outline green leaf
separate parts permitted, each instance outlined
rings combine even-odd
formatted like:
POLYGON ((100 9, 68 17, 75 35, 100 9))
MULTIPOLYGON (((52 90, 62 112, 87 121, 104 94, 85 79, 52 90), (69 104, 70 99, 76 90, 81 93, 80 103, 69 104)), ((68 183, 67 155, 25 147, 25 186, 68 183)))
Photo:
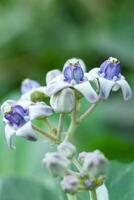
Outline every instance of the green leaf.
POLYGON ((108 189, 110 198, 112 200, 134 200, 134 163, 128 164, 123 164, 116 162, 111 162, 110 166, 109 167, 108 177, 107 184, 108 189))
MULTIPOLYGON (((3 200, 43 200, 48 199, 46 200, 51 200, 55 199, 54 192, 53 190, 52 192, 46 189, 43 184, 24 179, 25 178, 21 178, 11 177, 9 178, 2 178, 0 181, 0 199, 3 200)), ((58 200, 58 197, 55 198, 58 200)))

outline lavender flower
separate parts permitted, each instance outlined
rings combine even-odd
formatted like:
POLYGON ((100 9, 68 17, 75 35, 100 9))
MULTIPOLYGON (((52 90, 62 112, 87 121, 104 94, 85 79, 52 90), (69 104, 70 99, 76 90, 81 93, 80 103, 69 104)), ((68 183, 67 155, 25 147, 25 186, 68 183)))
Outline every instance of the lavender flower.
POLYGON ((37 119, 38 118, 45 117, 49 116, 53 114, 52 108, 48 106, 44 103, 38 103, 30 105, 30 102, 28 101, 22 101, 18 102, 10 100, 7 100, 1 107, 1 111, 3 115, 3 120, 5 123, 5 135, 8 146, 12 149, 16 148, 15 147, 12 143, 12 138, 14 135, 19 136, 21 136, 28 140, 35 141, 37 140, 37 136, 36 136, 32 127, 31 120, 37 119))
POLYGON ((132 94, 131 88, 130 87, 127 81, 126 81, 124 76, 122 76, 120 66, 120 61, 115 58, 110 57, 110 58, 105 61, 101 64, 100 68, 95 68, 91 70, 88 74, 88 80, 93 81, 99 80, 98 81, 98 82, 100 86, 100 98, 102 99, 106 99, 108 98, 111 91, 116 91, 120 88, 121 88, 123 95, 124 100, 128 100, 131 98, 132 94))
POLYGON ((87 77, 87 73, 85 73, 85 65, 81 59, 73 58, 74 59, 69 59, 65 64, 63 70, 63 72, 59 72, 59 70, 55 71, 55 75, 54 76, 50 76, 50 74, 54 74, 54 72, 53 70, 48 73, 46 79, 48 80, 48 76, 49 76, 49 81, 48 81, 47 82, 47 86, 46 91, 48 96, 52 96, 56 94, 66 88, 71 88, 71 90, 74 90, 78 92, 86 98, 89 102, 93 103, 97 101, 97 95, 96 93, 90 84, 87 77), (52 77, 52 78, 50 81, 50 77, 52 77))

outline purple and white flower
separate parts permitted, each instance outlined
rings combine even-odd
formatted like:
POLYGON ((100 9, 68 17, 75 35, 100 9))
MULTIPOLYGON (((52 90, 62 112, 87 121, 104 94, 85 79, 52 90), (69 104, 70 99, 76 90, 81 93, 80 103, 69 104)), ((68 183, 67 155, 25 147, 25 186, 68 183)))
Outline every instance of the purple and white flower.
POLYGON ((96 93, 89 82, 87 77, 86 68, 84 63, 81 59, 73 58, 74 59, 70 59, 64 64, 63 71, 63 72, 58 71, 60 70, 53 70, 48 73, 46 78, 47 82, 47 87, 46 89, 47 95, 51 97, 64 89, 69 88, 74 92, 74 90, 78 92, 88 100, 89 102, 94 103, 96 102, 98 98, 96 93))
POLYGON ((16 148, 15 147, 12 143, 12 139, 14 135, 19 136, 21 136, 28 140, 32 141, 36 141, 37 140, 37 136, 36 136, 32 127, 31 119, 32 120, 37 119, 43 117, 47 117, 53 114, 53 112, 52 108, 48 106, 44 103, 38 103, 30 105, 30 102, 28 101, 22 101, 18 102, 11 100, 6 100, 1 107, 1 111, 3 115, 3 120, 5 123, 5 135, 8 146, 12 149, 16 148))
POLYGON ((106 99, 108 98, 111 91, 116 91, 120 89, 121 88, 123 95, 124 100, 128 100, 131 98, 132 94, 131 88, 130 87, 128 83, 125 79, 125 77, 121 74, 120 63, 118 59, 111 57, 110 58, 103 62, 100 66, 100 68, 95 68, 91 70, 88 74, 88 80, 92 81, 96 81, 97 80, 99 85, 100 97, 102 99, 106 99))
POLYGON ((44 99, 46 96, 46 89, 45 87, 40 85, 37 81, 29 79, 24 79, 21 85, 21 99, 19 99, 23 101, 26 100, 34 102, 40 101, 44 100, 44 99))

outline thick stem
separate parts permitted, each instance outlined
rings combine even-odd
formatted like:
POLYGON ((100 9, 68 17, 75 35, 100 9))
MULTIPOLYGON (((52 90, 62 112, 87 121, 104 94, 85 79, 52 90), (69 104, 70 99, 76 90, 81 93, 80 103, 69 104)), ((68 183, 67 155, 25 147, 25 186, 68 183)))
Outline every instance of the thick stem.
POLYGON ((62 114, 64 113, 60 114, 59 118, 59 122, 57 132, 57 136, 60 140, 61 139, 61 135, 63 130, 64 124, 64 114, 62 114))
POLYGON ((46 132, 40 128, 34 125, 32 125, 32 128, 36 131, 40 133, 44 136, 48 138, 54 142, 56 143, 60 143, 60 141, 58 141, 57 137, 55 137, 51 135, 47 132, 46 132))
POLYGON ((94 190, 89 191, 90 199, 91 200, 97 200, 97 196, 95 188, 94 190))
POLYGON ((67 196, 68 200, 77 200, 77 199, 76 195, 67 194, 67 196))
POLYGON ((77 123, 79 123, 84 120, 84 119, 90 115, 90 114, 94 109, 98 103, 97 101, 96 103, 92 104, 86 112, 82 114, 78 120, 77 119, 77 123))

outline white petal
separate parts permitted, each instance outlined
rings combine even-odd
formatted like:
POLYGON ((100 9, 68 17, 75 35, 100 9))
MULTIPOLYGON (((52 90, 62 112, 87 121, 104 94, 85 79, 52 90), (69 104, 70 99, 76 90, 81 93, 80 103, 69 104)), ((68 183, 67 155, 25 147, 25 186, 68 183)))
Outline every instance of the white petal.
POLYGON ((33 120, 39 118, 51 116, 53 113, 53 111, 51 107, 42 102, 34 104, 29 107, 29 115, 31 120, 33 120))
POLYGON ((73 87, 82 94, 89 102, 94 103, 97 101, 98 97, 95 91, 92 87, 90 83, 87 81, 84 82, 76 85, 73 87))
POLYGON ((102 186, 98 187, 96 191, 97 193, 97 200, 109 200, 108 190, 107 189, 105 185, 103 184, 102 186))
POLYGON ((55 94, 61 90, 68 87, 71 87, 71 84, 68 83, 63 81, 58 81, 51 84, 48 84, 47 88, 47 92, 46 90, 48 96, 51 96, 55 94))
POLYGON ((89 81, 93 81, 95 79, 99 78, 98 72, 100 68, 94 68, 91 70, 87 73, 86 72, 86 77, 87 77, 89 81))
POLYGON ((31 122, 28 122, 25 124, 20 128, 16 131, 16 136, 20 136, 26 138, 28 140, 32 141, 36 141, 37 139, 37 137, 34 132, 32 128, 31 122))
POLYGON ((5 127, 5 135, 7 144, 9 148, 14 149, 15 149, 15 147, 12 143, 12 138, 15 134, 15 131, 12 126, 11 126, 7 124, 5 127))
POLYGON ((60 70, 56 69, 54 70, 52 70, 47 73, 46 78, 46 83, 47 85, 54 79, 58 76, 61 75, 62 72, 60 70))
POLYGON ((112 89, 112 88, 115 84, 115 82, 111 80, 108 80, 104 78, 99 78, 100 88, 100 98, 103 99, 107 99, 109 96, 110 92, 112 89))
POLYGON ((118 83, 121 88, 123 95, 125 101, 126 99, 126 101, 130 99, 132 96, 132 91, 128 83, 125 79, 120 79, 122 80, 117 81, 117 85, 118 83))

